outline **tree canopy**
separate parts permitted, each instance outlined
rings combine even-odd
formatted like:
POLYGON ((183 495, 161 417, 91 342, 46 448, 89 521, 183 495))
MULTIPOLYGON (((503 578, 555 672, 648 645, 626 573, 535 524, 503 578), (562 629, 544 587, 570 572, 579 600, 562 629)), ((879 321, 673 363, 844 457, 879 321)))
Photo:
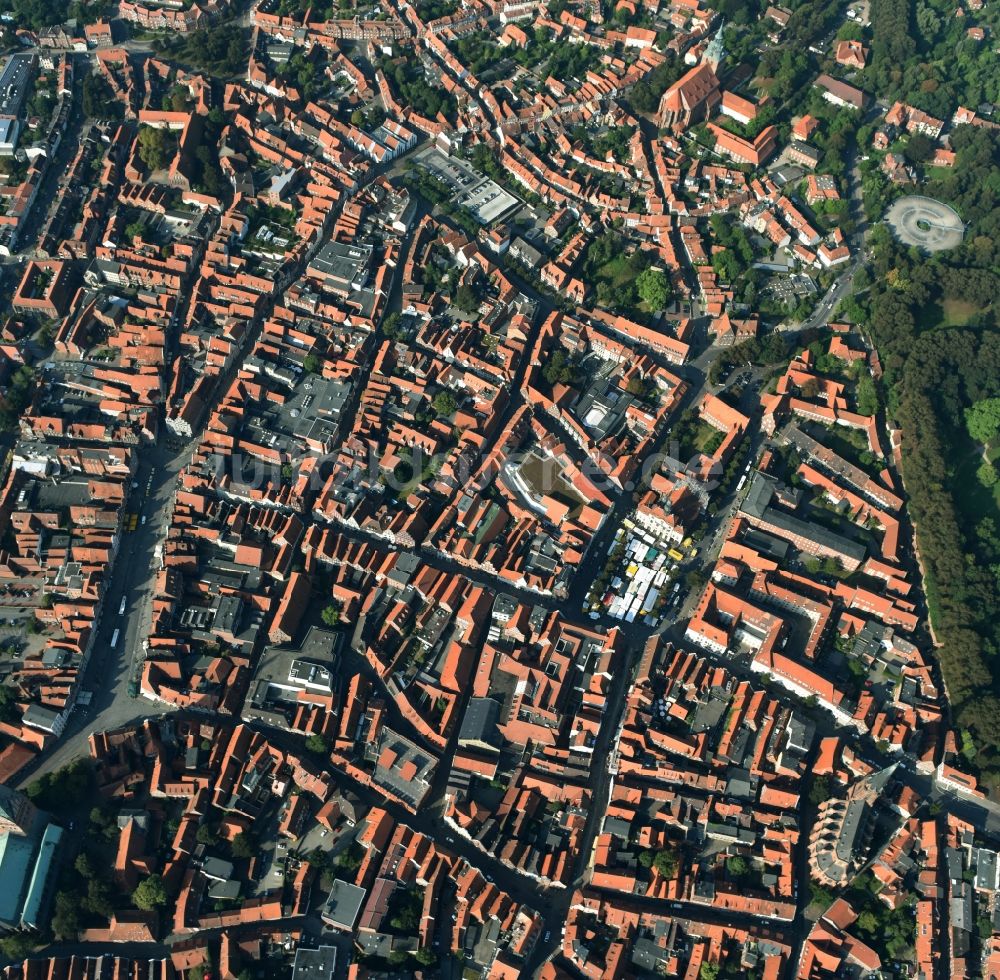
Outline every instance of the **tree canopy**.
POLYGON ((0 5, 0 12, 11 12, 14 16, 14 21, 18 27, 29 28, 36 31, 63 23, 69 18, 76 18, 80 24, 90 24, 104 16, 109 5, 102 0, 74 0, 70 4, 63 0, 1 0, 0 5))
POLYGON ((658 311, 665 308, 671 296, 671 290, 670 281, 666 273, 662 270, 651 267, 643 271, 636 279, 636 287, 641 298, 651 310, 658 311))
POLYGON ((965 424, 970 435, 976 442, 985 444, 994 439, 1000 429, 1000 397, 995 398, 986 398, 976 402, 964 410, 965 424))
MULTIPOLYGON (((994 437, 1000 424, 1000 334, 994 313, 985 310, 974 327, 941 329, 928 314, 944 302, 974 295, 980 300, 995 295, 996 275, 978 264, 996 251, 994 244, 967 239, 960 249, 927 257, 894 244, 886 228, 873 231, 873 282, 866 294, 854 297, 880 354, 889 394, 889 410, 904 432, 903 474, 924 568, 927 599, 937 641, 936 654, 946 683, 955 723, 973 734, 977 772, 988 784, 1000 782, 1000 674, 992 668, 1000 652, 1000 624, 994 612, 1000 605, 1000 516, 991 491, 992 471, 977 472, 982 463, 981 443, 994 437)), ((997 178, 1000 171, 995 163, 986 168, 997 178)))
POLYGON ((35 374, 32 368, 26 365, 21 365, 14 373, 9 381, 5 392, 0 395, 0 429, 10 429, 16 427, 22 414, 30 401, 34 388, 35 374))
POLYGON ((237 858, 248 858, 253 856, 257 851, 259 847, 258 841, 251 833, 244 831, 239 834, 233 839, 231 847, 232 855, 237 858))
POLYGON ((432 402, 432 406, 436 414, 440 416, 450 416, 456 411, 457 405, 456 399, 450 391, 442 390, 435 395, 432 402))
POLYGON ((164 168, 170 160, 168 152, 169 142, 165 129, 143 125, 138 132, 138 151, 140 159, 150 170, 155 172, 164 168))
POLYGON ((162 878, 156 873, 145 878, 135 889, 132 896, 133 902, 138 909, 146 911, 154 911, 168 903, 168 896, 162 878))
POLYGON ((664 850, 658 852, 652 862, 652 867, 663 877, 669 879, 675 878, 678 870, 678 862, 676 854, 671 850, 664 850))
POLYGON ((93 779, 93 773, 88 760, 80 759, 54 772, 42 775, 27 786, 26 792, 30 799, 41 809, 58 813, 71 809, 88 798, 91 794, 93 779))
POLYGON ((242 29, 235 22, 213 26, 171 39, 162 45, 171 56, 202 69, 225 75, 235 74, 244 70, 247 63, 250 49, 242 29))

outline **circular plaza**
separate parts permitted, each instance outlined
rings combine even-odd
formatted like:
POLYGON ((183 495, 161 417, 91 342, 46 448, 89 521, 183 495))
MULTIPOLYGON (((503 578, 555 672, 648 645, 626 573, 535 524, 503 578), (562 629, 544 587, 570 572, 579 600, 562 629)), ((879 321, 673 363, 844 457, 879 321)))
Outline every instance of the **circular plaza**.
POLYGON ((905 245, 917 247, 929 252, 934 252, 954 248, 961 244, 964 233, 964 225, 959 215, 948 205, 933 199, 917 195, 908 195, 897 200, 888 208, 885 218, 896 238, 905 245))

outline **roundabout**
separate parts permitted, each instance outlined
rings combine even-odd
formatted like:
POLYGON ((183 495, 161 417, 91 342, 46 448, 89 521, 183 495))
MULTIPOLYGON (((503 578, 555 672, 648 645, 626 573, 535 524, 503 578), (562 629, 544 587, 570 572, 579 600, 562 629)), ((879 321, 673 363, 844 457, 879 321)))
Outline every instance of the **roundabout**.
POLYGON ((917 195, 909 195, 895 201, 887 210, 885 218, 896 238, 905 245, 917 247, 929 252, 934 252, 954 248, 961 244, 964 234, 964 225, 959 215, 949 206, 933 199, 917 195))

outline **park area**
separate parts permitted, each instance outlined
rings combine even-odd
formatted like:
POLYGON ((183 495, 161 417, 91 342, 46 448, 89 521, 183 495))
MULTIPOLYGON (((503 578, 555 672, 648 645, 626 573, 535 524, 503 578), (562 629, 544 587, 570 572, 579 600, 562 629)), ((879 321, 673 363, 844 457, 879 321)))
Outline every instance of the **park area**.
POLYGON ((584 280, 594 289, 597 302, 601 305, 627 311, 630 315, 647 316, 663 310, 671 298, 672 288, 667 273, 653 266, 651 256, 639 248, 629 248, 621 237, 611 231, 594 240, 588 248, 584 264, 584 280))

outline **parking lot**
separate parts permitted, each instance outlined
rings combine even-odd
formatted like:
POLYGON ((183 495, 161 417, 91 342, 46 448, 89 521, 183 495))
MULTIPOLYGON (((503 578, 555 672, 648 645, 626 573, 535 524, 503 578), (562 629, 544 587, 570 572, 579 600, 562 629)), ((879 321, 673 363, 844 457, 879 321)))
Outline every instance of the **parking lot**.
POLYGON ((814 295, 817 291, 817 286, 815 282, 810 276, 801 273, 784 276, 774 276, 769 279, 766 288, 767 292, 780 300, 785 301, 803 298, 814 295))
POLYGON ((0 587, 0 674, 7 672, 15 662, 20 663, 28 654, 41 656, 46 642, 45 638, 41 633, 34 612, 34 605, 25 605, 35 594, 34 590, 16 586, 6 585, 0 587))

